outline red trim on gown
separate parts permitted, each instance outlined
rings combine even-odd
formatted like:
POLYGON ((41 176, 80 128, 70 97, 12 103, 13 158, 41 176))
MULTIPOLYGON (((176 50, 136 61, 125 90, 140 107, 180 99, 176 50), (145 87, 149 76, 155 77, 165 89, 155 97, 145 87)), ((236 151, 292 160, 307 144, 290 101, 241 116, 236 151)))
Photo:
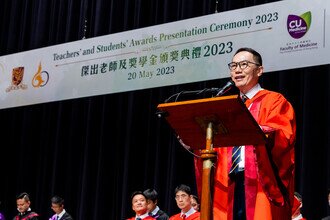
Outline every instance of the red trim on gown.
MULTIPOLYGON (((196 212, 191 215, 187 217, 186 216, 186 220, 200 220, 200 212, 196 212)), ((169 220, 182 220, 181 216, 180 218, 181 213, 178 213, 178 214, 171 216, 169 220)))

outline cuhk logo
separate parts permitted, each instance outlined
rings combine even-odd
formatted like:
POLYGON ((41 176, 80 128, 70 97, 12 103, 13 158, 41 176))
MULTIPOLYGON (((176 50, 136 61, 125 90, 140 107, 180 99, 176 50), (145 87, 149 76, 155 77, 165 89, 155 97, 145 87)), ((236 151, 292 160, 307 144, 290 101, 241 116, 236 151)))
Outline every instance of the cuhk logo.
POLYGON ((310 27, 311 23, 311 12, 309 11, 300 16, 294 15, 289 15, 287 21, 287 26, 288 32, 293 38, 298 39, 302 37, 306 34, 310 27))

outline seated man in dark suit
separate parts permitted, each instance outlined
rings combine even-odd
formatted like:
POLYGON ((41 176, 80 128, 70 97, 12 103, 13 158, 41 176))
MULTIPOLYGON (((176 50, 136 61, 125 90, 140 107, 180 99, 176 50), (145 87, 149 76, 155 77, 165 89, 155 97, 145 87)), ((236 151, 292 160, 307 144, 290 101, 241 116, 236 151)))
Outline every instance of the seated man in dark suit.
POLYGON ((69 213, 68 214, 64 208, 64 199, 58 196, 55 196, 51 198, 51 209, 56 213, 49 219, 52 220, 73 220, 73 219, 69 213))
POLYGON ((158 207, 158 194, 156 190, 152 189, 148 189, 143 192, 147 199, 149 215, 153 217, 158 220, 168 220, 169 218, 169 216, 163 211, 158 207))

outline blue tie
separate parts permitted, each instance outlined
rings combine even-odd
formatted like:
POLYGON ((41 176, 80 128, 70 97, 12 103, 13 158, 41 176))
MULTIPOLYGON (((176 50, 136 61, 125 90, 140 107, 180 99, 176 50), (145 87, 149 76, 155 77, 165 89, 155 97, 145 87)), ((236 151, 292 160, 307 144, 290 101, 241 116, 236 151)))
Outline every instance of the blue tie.
MULTIPOLYGON (((230 176, 236 174, 239 170, 239 163, 241 160, 241 150, 242 146, 234 146, 232 150, 232 165, 230 169, 229 174, 230 176)), ((248 98, 247 96, 243 94, 241 97, 242 102, 245 103, 248 98)))
POLYGON ((240 160, 241 162, 241 150, 242 146, 234 146, 232 150, 232 165, 230 169, 229 174, 230 175, 236 174, 238 171, 239 165, 238 167, 240 160))
POLYGON ((247 99, 249 99, 244 93, 241 97, 242 102, 245 103, 247 99))

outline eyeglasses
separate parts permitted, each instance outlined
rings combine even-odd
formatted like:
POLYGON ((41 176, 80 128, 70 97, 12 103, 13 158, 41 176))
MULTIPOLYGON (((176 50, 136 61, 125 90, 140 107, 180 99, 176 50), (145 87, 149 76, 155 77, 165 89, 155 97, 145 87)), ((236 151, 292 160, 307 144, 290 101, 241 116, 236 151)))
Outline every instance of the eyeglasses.
POLYGON ((180 194, 182 195, 177 195, 176 194, 175 199, 178 200, 181 198, 181 199, 185 199, 189 196, 186 194, 180 194))
POLYGON ((228 64, 229 69, 232 71, 233 71, 239 66, 242 70, 247 68, 249 65, 250 64, 254 64, 258 66, 260 66, 260 64, 245 60, 238 62, 232 62, 228 64))

